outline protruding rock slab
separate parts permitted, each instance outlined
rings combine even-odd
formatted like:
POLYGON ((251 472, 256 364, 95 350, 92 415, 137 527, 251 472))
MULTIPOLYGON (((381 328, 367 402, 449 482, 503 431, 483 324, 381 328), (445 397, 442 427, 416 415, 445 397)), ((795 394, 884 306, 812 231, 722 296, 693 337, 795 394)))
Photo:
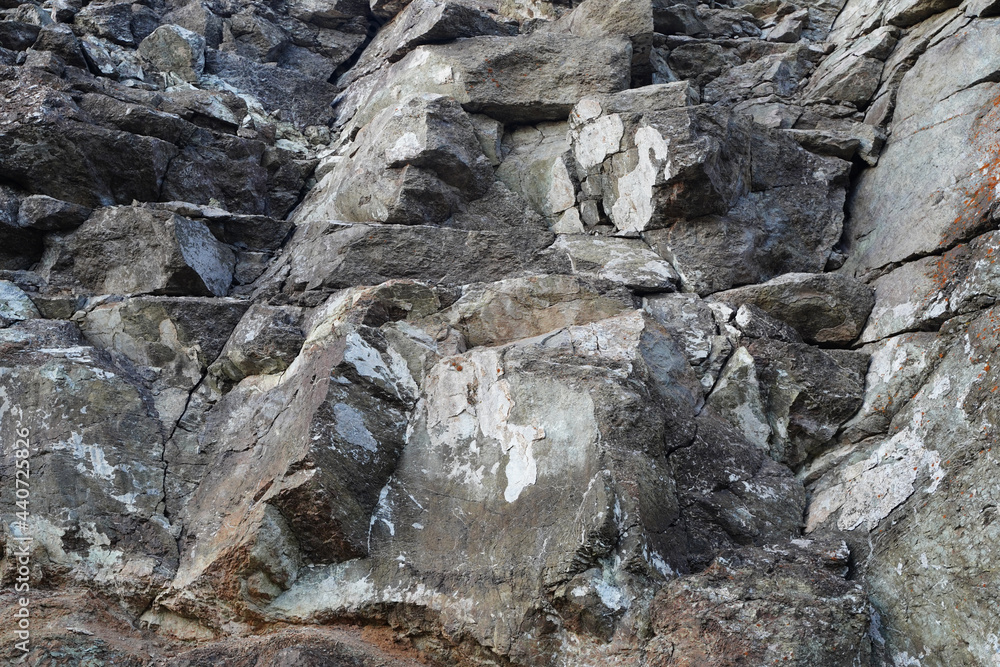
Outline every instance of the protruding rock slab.
POLYGON ((899 89, 891 137, 876 167, 863 173, 849 204, 851 227, 846 231, 851 251, 844 269, 863 279, 885 266, 940 251, 984 232, 994 224, 993 194, 1000 175, 995 153, 995 135, 1000 123, 1000 109, 996 104, 1000 89, 993 81, 1000 69, 997 29, 1000 18, 977 21, 929 49, 903 79, 899 89), (967 62, 968 66, 955 70, 955 62, 967 62))
POLYGON ((430 224, 443 222, 464 205, 485 195, 494 180, 492 166, 483 152, 469 117, 455 100, 435 94, 423 94, 404 100, 393 108, 384 110, 360 131, 349 157, 343 158, 310 193, 295 214, 296 221, 335 220, 400 224, 430 224))
POLYGON ((586 95, 618 92, 628 87, 631 44, 624 38, 584 38, 542 32, 512 37, 475 37, 444 45, 419 46, 398 62, 381 72, 354 82, 341 97, 338 109, 340 123, 352 122, 354 127, 361 127, 379 112, 414 94, 425 92, 442 94, 455 98, 467 111, 485 114, 507 123, 526 123, 565 119, 576 102, 586 95))
POLYGON ((876 300, 871 288, 845 275, 839 274, 809 274, 793 273, 783 275, 762 284, 733 289, 713 295, 711 299, 735 305, 752 304, 796 329, 806 342, 825 344, 849 344, 859 337, 876 300))
POLYGON ((80 228, 65 238, 61 248, 53 253, 51 271, 57 274, 69 274, 89 289, 99 294, 121 294, 206 295, 225 296, 231 285, 235 258, 232 250, 217 241, 205 225, 169 212, 137 207, 100 208, 80 228))

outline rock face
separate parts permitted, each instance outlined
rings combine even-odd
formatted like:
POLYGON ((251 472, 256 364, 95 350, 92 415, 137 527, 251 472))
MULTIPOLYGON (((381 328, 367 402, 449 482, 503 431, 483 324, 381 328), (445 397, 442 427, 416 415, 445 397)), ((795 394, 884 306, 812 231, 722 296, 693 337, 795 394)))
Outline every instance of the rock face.
POLYGON ((360 0, 75 2, 0 2, 0 442, 0 623, 6 637, 30 619, 30 640, 0 645, 0 659, 13 664, 659 667, 792 664, 813 667, 926 667, 995 664, 1000 626, 995 611, 997 359, 1000 285, 996 154, 1000 4, 991 0, 814 0, 769 2, 670 0, 360 0))

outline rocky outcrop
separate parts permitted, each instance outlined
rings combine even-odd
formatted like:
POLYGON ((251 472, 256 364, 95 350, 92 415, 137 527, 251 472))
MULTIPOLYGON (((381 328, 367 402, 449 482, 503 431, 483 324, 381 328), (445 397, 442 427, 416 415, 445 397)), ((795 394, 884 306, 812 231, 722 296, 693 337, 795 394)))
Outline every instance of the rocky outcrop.
POLYGON ((998 290, 995 161, 998 3, 988 0, 824 0, 698 3, 693 0, 359 0, 74 2, 0 2, 0 442, 0 569, 0 624, 7 635, 20 621, 20 593, 29 590, 30 642, 0 646, 10 664, 651 666, 796 665, 895 667, 993 664, 1000 628, 992 611, 998 290))

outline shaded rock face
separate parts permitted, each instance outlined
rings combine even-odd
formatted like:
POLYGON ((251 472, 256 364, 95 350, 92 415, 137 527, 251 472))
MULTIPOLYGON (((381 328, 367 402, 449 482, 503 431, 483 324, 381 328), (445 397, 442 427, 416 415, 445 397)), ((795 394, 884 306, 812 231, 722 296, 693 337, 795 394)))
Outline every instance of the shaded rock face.
POLYGON ((997 653, 994 442, 998 366, 996 152, 999 4, 988 0, 815 0, 769 2, 668 0, 359 0, 78 2, 0 2, 0 441, 0 569, 0 626, 14 628, 21 588, 30 591, 31 642, 0 646, 4 664, 658 666, 795 665, 924 667, 993 664, 997 653), (15 485, 29 475, 30 504, 15 485))

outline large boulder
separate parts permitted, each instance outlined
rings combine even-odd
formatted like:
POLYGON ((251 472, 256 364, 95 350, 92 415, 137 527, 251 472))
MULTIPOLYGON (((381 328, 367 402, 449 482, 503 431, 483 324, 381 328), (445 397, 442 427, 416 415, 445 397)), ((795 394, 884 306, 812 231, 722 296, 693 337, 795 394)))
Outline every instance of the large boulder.
POLYGON ((475 348, 431 365, 407 435, 407 445, 372 517, 369 558, 316 571, 276 599, 269 610, 280 618, 302 621, 403 603, 412 610, 400 621, 412 628, 431 621, 467 635, 521 664, 548 664, 557 659, 573 660, 573 650, 559 658, 560 637, 573 632, 585 646, 595 638, 628 640, 644 611, 637 589, 707 564, 724 545, 779 542, 797 534, 804 494, 795 477, 719 421, 703 414, 695 434, 694 413, 701 401, 697 382, 668 333, 641 313, 633 312, 512 344, 475 348))
POLYGON ((793 273, 783 275, 761 284, 734 289, 714 294, 711 299, 735 305, 752 304, 793 327, 810 343, 846 345, 854 341, 861 334, 875 301, 872 289, 848 276, 840 274, 803 274, 793 273))
POLYGON ((98 294, 146 294, 208 296, 226 296, 231 285, 235 258, 231 249, 217 241, 205 225, 166 211, 124 206, 99 209, 78 229, 50 250, 49 270, 57 280, 77 281, 85 289, 98 294))
POLYGON ((335 220, 400 224, 430 224, 443 222, 464 205, 485 195, 493 182, 493 170, 482 150, 469 117, 455 100, 438 95, 424 94, 402 101, 393 108, 384 110, 360 131, 350 150, 311 192, 295 214, 296 221, 335 220))
POLYGON ((997 18, 978 21, 930 48, 902 80, 897 98, 892 135, 876 168, 863 173, 849 204, 850 224, 847 235, 850 255, 844 269, 861 278, 891 264, 944 250, 990 229, 993 214, 992 191, 997 179, 991 138, 998 121, 998 112, 992 108, 999 89, 991 82, 1000 68, 996 55, 997 18), (969 62, 969 66, 955 70, 953 62, 969 62))
POLYGON ((512 37, 475 37, 450 44, 420 46, 392 66, 354 82, 338 98, 338 122, 360 128, 385 108, 396 106, 401 100, 423 91, 454 97, 467 111, 486 114, 506 123, 523 123, 565 119, 576 102, 585 95, 616 92, 628 88, 631 45, 625 38, 585 38, 540 32, 512 37))

